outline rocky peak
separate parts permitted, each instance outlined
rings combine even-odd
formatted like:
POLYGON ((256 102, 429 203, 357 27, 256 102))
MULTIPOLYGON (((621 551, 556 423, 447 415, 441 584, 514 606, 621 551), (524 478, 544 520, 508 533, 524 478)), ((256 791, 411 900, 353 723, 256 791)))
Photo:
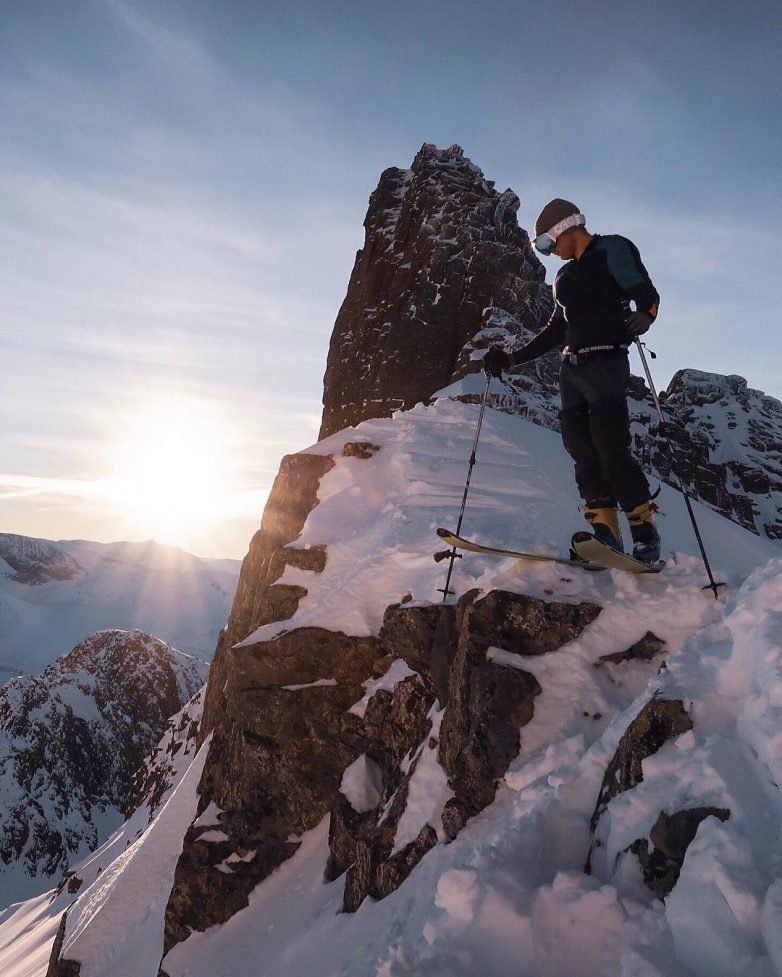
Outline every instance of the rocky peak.
POLYGON ((470 369, 462 354, 465 346, 483 327, 485 308, 511 309, 518 321, 534 329, 543 320, 552 305, 543 267, 533 252, 527 235, 517 224, 518 197, 509 189, 500 194, 457 145, 443 150, 425 143, 408 170, 387 168, 370 198, 365 223, 365 245, 357 254, 346 297, 335 322, 324 381, 324 410, 320 438, 367 418, 388 416, 396 409, 406 409, 430 396, 470 369))
POLYGON ((94 849, 112 828, 119 826, 133 799, 133 776, 162 735, 169 717, 180 710, 204 682, 208 666, 144 632, 109 630, 92 635, 36 676, 18 676, 0 688, 0 789, 5 815, 0 830, 0 870, 4 892, 19 896, 35 892, 45 880, 61 873, 70 861, 94 849))
MULTIPOLYGON (((782 539, 782 402, 748 386, 745 379, 736 375, 721 375, 689 369, 678 371, 661 397, 669 435, 675 451, 678 475, 696 496, 710 503, 726 516, 754 532, 772 539, 782 539)), ((656 425, 656 415, 644 385, 630 405, 638 423, 634 430, 635 449, 644 462, 666 480, 673 481, 670 456, 656 425)))
POLYGON ((0 559, 7 565, 6 576, 19 583, 34 585, 45 583, 51 580, 69 580, 80 576, 85 572, 78 562, 58 547, 44 540, 3 533, 0 537, 0 559))

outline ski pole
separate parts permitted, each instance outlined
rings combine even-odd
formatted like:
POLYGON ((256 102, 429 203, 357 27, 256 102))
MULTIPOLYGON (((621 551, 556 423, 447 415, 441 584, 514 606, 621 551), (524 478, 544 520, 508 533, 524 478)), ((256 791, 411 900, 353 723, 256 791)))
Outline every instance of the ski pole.
POLYGON ((640 338, 636 337, 635 340, 647 380, 657 412, 659 420, 659 430, 662 435, 669 454, 672 474, 683 496, 690 520, 692 524, 701 555, 709 580, 709 587, 714 593, 715 599, 718 598, 718 588, 726 584, 715 582, 696 519, 689 495, 682 480, 675 469, 675 455, 667 431, 667 427, 640 338))
MULTIPOLYGON (((476 463, 476 454, 491 382, 491 376, 487 375, 485 388, 482 397, 478 422, 469 462, 465 486, 458 520, 454 535, 460 535, 473 469, 476 463)), ((454 565, 455 559, 461 557, 454 546, 447 556, 450 561, 444 588, 438 588, 438 591, 443 592, 443 602, 445 602, 450 594, 454 593, 449 587, 454 565)))

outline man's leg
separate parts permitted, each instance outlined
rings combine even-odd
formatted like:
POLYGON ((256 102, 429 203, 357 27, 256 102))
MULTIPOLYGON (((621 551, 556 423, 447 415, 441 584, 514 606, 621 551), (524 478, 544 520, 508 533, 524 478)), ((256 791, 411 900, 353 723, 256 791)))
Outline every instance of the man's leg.
POLYGON ((659 559, 660 541, 653 515, 656 508, 651 501, 649 484, 640 466, 630 451, 631 442, 626 394, 626 387, 629 376, 629 365, 623 357, 616 357, 589 365, 585 369, 584 380, 588 382, 587 396, 592 397, 589 413, 591 434, 604 477, 628 518, 634 545, 634 556, 651 562, 659 559))
POLYGON ((615 498, 603 474, 600 458, 596 450, 591 433, 589 406, 578 388, 578 376, 572 372, 578 368, 563 364, 560 376, 560 386, 562 399, 561 430, 564 447, 574 461, 576 484, 585 503, 584 516, 596 536, 616 549, 623 551, 615 498))

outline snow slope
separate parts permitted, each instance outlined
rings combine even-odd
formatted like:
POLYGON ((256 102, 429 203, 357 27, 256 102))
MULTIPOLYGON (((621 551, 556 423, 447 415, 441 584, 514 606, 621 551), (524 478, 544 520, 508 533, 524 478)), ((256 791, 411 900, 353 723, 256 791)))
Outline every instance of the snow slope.
MULTIPOLYGON (((661 523, 668 570, 656 577, 574 571, 551 564, 517 562, 467 554, 456 565, 453 584, 459 595, 471 587, 500 588, 562 601, 592 600, 605 608, 594 623, 562 650, 522 664, 542 685, 532 721, 522 730, 522 747, 491 806, 470 822, 453 843, 436 845, 397 892, 377 904, 368 899, 354 915, 341 913, 342 879, 326 885, 327 823, 309 833, 298 853, 252 892, 249 906, 222 925, 192 936, 166 956, 163 969, 172 977, 309 977, 312 973, 386 977, 525 977, 689 977, 782 975, 782 867, 776 854, 781 811, 778 729, 782 699, 782 652, 777 637, 782 609, 782 564, 779 546, 751 534, 699 504, 695 506, 715 573, 731 585, 720 601, 700 589, 706 580, 681 498, 663 486, 661 523), (654 694, 686 700, 696 725, 644 762, 644 783, 613 800, 599 825, 606 858, 596 859, 593 874, 584 874, 592 815, 603 774, 628 723, 654 694), (612 856, 643 835, 660 813, 684 806, 712 805, 731 809, 729 821, 704 820, 686 857, 679 885, 663 905, 642 884, 637 862, 612 856), (594 667, 600 657, 624 650, 650 630, 666 641, 667 668, 657 674, 659 660, 594 667)), ((440 601, 446 566, 432 561, 437 525, 455 526, 478 408, 444 399, 386 420, 370 420, 308 449, 336 456, 296 547, 327 543, 327 565, 321 574, 288 567, 284 580, 309 588, 294 618, 262 628, 251 641, 310 623, 355 634, 377 634, 385 607, 409 594, 416 601, 440 601), (340 456, 343 443, 360 439, 380 447, 370 459, 340 456)), ((486 414, 463 532, 484 542, 554 553, 581 527, 570 465, 556 434, 508 414, 486 414)), ((98 880, 78 895, 66 928, 63 957, 82 961, 81 977, 155 977, 162 947, 150 947, 162 909, 149 892, 171 888, 171 849, 180 845, 192 796, 178 813, 180 833, 158 829, 159 840, 128 851, 104 885, 98 880), (115 942, 125 948, 137 932, 135 953, 108 951, 115 942), (111 909, 121 891, 123 914, 111 909)), ((418 789, 423 815, 435 821, 446 795, 437 762, 427 762, 418 789)), ((53 932, 45 914, 25 938, 46 944, 53 932)), ((24 903, 6 925, 18 927, 36 908, 24 903)), ((44 970, 11 965, 7 977, 43 975, 44 970)), ((515 655, 493 648, 490 654, 513 668, 515 655)), ((219 811, 208 826, 219 831, 219 811)), ((359 789, 349 776, 345 790, 359 789)))
POLYGON ((0 688, 0 806, 4 812, 0 827, 0 907, 38 893, 58 881, 69 862, 85 857, 122 823, 136 793, 134 775, 165 729, 170 716, 182 708, 207 678, 208 665, 143 632, 114 630, 96 633, 36 676, 17 676, 0 688))
POLYGON ((0 533, 0 681, 18 673, 36 673, 90 634, 111 628, 145 630, 200 658, 211 659, 218 635, 228 616, 238 580, 240 560, 206 560, 153 542, 103 544, 84 541, 49 542, 0 533))
MULTIPOLYGON (((108 901, 103 875, 125 852, 137 851, 133 846, 145 838, 146 854, 157 845, 161 850, 152 858, 160 862, 159 867, 163 873, 161 889, 137 893, 137 900, 148 899, 148 906, 167 898, 166 871, 172 872, 171 859, 179 850, 176 841, 177 832, 183 833, 192 818, 197 798, 195 788, 206 751, 196 752, 195 730, 201 716, 205 686, 169 722, 165 734, 140 773, 139 781, 148 791, 128 820, 96 851, 72 866, 59 887, 37 897, 12 906, 0 913, 0 973, 9 977, 34 977, 45 974, 53 942, 63 914, 74 902, 74 893, 85 888, 92 889, 100 878, 91 899, 85 901, 88 912, 108 901), (163 820, 153 835, 149 834, 160 816, 163 820), (198 764, 183 785, 195 759, 198 764), (166 845, 160 842, 161 834, 168 839, 166 845)), ((157 913, 149 912, 146 918, 162 932, 162 908, 157 913)), ((149 883, 154 865, 147 864, 144 884, 149 883)), ((127 936, 139 936, 136 926, 125 931, 127 936)), ((146 940, 152 952, 155 945, 155 936, 146 940)))

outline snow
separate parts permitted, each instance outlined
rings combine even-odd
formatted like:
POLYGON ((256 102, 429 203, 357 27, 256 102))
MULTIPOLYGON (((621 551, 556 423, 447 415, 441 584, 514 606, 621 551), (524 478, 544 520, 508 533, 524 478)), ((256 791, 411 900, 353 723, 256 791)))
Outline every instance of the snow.
MULTIPOLYGON (((247 646, 299 627, 318 626, 355 635, 378 634, 385 608, 410 593, 418 601, 440 601, 446 564, 433 564, 432 555, 438 545, 436 526, 456 524, 479 408, 442 399, 433 407, 419 406, 392 419, 374 419, 335 434, 307 450, 312 453, 333 455, 337 464, 320 480, 319 505, 312 511, 294 547, 327 544, 327 562, 322 574, 307 574, 307 592, 293 618, 259 628, 237 647, 247 646), (340 456, 344 442, 365 439, 381 447, 369 460, 340 456)), ((482 433, 462 533, 483 543, 549 554, 566 550, 572 530, 583 528, 570 462, 557 434, 509 415, 488 411, 482 433)), ((455 581, 460 592, 501 579, 512 589, 541 596, 552 590, 558 599, 582 597, 605 605, 614 592, 663 594, 669 587, 699 588, 702 584, 697 543, 679 494, 664 484, 660 497, 663 552, 670 565, 662 579, 638 581, 618 572, 596 575, 587 581, 580 572, 565 583, 558 567, 471 555, 457 562, 455 581)), ((756 538, 702 504, 693 503, 717 577, 736 583, 780 550, 773 542, 756 538)))
POLYGON ((382 773, 377 765, 363 753, 351 764, 346 768, 341 781, 340 790, 357 813, 364 813, 374 809, 377 805, 382 795, 382 773))
POLYGON ((229 840, 229 835, 222 831, 216 830, 206 830, 198 836, 198 840, 209 843, 220 843, 229 840))
POLYGON ((3 560, 0 564, 7 573, 0 572, 0 680, 19 673, 36 673, 89 635, 104 629, 138 629, 155 633, 177 647, 206 659, 211 659, 219 631, 227 619, 236 588, 240 566, 240 560, 204 559, 155 543, 124 543, 104 544, 81 541, 62 541, 57 543, 18 537, 18 546, 28 551, 58 551, 64 559, 75 560, 84 572, 72 578, 31 585, 14 581, 6 574, 11 572, 3 560))
POLYGON ((392 691, 398 683, 411 676, 416 674, 403 659, 396 659, 390 666, 383 676, 377 679, 369 680, 362 684, 366 690, 364 697, 350 708, 349 712, 361 718, 365 716, 367 706, 372 697, 381 690, 392 691))
MULTIPOLYGON (((5 977, 45 977, 53 941, 63 913, 77 902, 98 903, 113 890, 102 886, 107 872, 113 864, 131 864, 127 854, 131 851, 164 859, 171 866, 171 842, 183 825, 169 827, 169 833, 156 836, 162 851, 156 856, 153 845, 151 849, 134 845, 150 828, 159 814, 166 810, 170 820, 178 809, 180 816, 184 811, 185 795, 180 795, 175 808, 168 809, 169 802, 196 758, 200 771, 206 752, 196 753, 194 742, 178 731, 181 724, 186 728, 200 718, 204 688, 171 720, 169 729, 160 742, 158 751, 163 751, 168 759, 169 782, 154 810, 144 802, 102 847, 71 867, 74 880, 82 880, 78 899, 64 887, 61 892, 54 890, 10 907, 0 914, 0 972, 5 977)), ((126 907, 128 928, 131 932, 137 921, 134 911, 142 916, 141 922, 146 923, 150 906, 139 892, 135 906, 129 902, 126 907)), ((121 921, 109 914, 103 918, 97 911, 94 915, 103 929, 106 918, 113 918, 116 928, 121 931, 121 921)), ((170 879, 161 885, 159 877, 152 883, 170 889, 170 879)), ((181 837, 172 846, 178 852, 181 848, 181 837)), ((80 912, 75 906, 71 911, 74 919, 80 912)), ((118 932, 118 939, 127 939, 127 935, 118 932)), ((156 865, 146 867, 154 874, 156 865)), ((200 773, 194 774, 196 784, 200 773)), ((144 867, 140 862, 135 871, 144 867)))
POLYGON ((338 685, 337 679, 332 678, 323 678, 307 683, 282 686, 282 689, 290 691, 298 691, 309 688, 322 687, 333 687, 338 685))
POLYGON ((435 703, 429 715, 432 726, 428 737, 416 758, 416 765, 408 785, 408 794, 406 806, 398 824, 392 854, 399 852, 416 839, 426 824, 433 825, 442 841, 442 830, 441 817, 444 806, 453 794, 448 785, 445 772, 438 760, 438 741, 444 710, 439 708, 439 703, 435 703))
MULTIPOLYGON (((487 654, 496 664, 530 671, 541 685, 532 720, 521 731, 521 750, 498 787, 497 798, 447 845, 440 840, 397 891, 379 903, 368 898, 355 914, 342 913, 343 879, 327 883, 328 819, 302 838, 299 850, 251 893, 248 906, 223 924, 192 935, 168 954, 162 965, 169 977, 307 977, 315 973, 355 977, 679 977, 780 977, 782 973, 782 764, 779 733, 782 704, 782 563, 779 546, 731 524, 705 505, 693 504, 716 575, 730 584, 717 601, 709 591, 681 496, 663 486, 661 524, 667 568, 660 576, 635 577, 613 571, 599 574, 465 553, 454 569, 455 590, 499 588, 565 602, 593 601, 603 608, 596 620, 568 645, 545 656, 523 658, 496 647, 487 654), (682 700, 695 725, 644 761, 642 782, 612 800, 598 822, 592 875, 583 872, 590 845, 590 821, 606 768, 628 724, 652 697, 682 700), (627 845, 647 836, 659 815, 697 806, 727 808, 729 819, 705 818, 688 850, 677 885, 664 902, 653 898, 627 845), (601 657, 626 650, 650 630, 666 643, 665 651, 651 662, 600 663, 601 657)), ((321 626, 357 635, 377 635, 386 606, 410 594, 415 602, 440 601, 446 566, 433 562, 437 525, 455 526, 478 414, 477 407, 443 399, 389 419, 367 421, 308 449, 336 458, 296 546, 327 545, 325 571, 307 576, 307 592, 293 619, 258 629, 245 646, 297 627, 321 626), (342 444, 359 438, 381 446, 370 459, 343 458, 342 444)), ((68 924, 66 953, 82 960, 82 977, 157 977, 163 907, 183 835, 195 812, 195 765, 151 827, 76 900, 68 924)), ((548 553, 561 549, 581 523, 570 464, 557 435, 513 416, 487 411, 463 527, 466 536, 491 544, 548 553)), ((408 807, 398 825, 395 847, 398 851, 428 823, 436 829, 448 792, 430 737, 405 763, 412 772, 408 807)), ((340 788, 357 811, 368 810, 380 795, 377 772, 364 756, 346 769, 340 788)), ((371 695, 410 676, 410 667, 400 660, 371 684, 353 711, 362 714, 371 695)), ((7 923, 22 932, 21 912, 36 920, 36 907, 26 904, 7 923)), ((216 809, 201 821, 207 831, 220 823, 216 809)), ((48 916, 34 925, 52 928, 48 916)), ((221 864, 230 873, 233 855, 221 864)))
POLYGON ((82 977, 139 977, 143 974, 156 974, 161 954, 164 915, 183 836, 193 817, 197 802, 196 789, 208 748, 207 739, 156 819, 147 831, 112 862, 76 902, 69 912, 62 957, 80 960, 82 977))

